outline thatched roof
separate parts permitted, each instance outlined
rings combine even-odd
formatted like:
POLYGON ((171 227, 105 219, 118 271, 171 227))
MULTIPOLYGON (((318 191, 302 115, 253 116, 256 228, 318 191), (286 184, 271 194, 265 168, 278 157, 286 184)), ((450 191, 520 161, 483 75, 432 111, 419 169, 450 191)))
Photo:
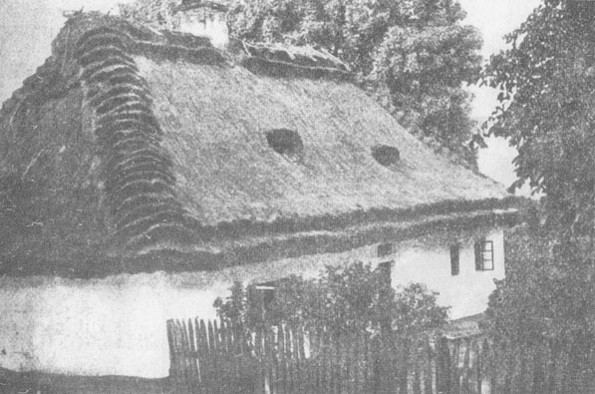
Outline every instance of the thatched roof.
POLYGON ((408 133, 394 119, 351 82, 348 68, 333 56, 313 50, 258 46, 234 41, 225 53, 212 47, 208 39, 169 32, 160 32, 113 17, 84 14, 71 18, 53 43, 53 55, 3 106, 0 116, 0 174, 3 185, 0 200, 3 218, 0 272, 15 274, 49 273, 76 276, 159 270, 202 270, 298 255, 339 251, 401 237, 412 237, 437 227, 489 225, 514 220, 513 200, 498 183, 436 155, 408 133))

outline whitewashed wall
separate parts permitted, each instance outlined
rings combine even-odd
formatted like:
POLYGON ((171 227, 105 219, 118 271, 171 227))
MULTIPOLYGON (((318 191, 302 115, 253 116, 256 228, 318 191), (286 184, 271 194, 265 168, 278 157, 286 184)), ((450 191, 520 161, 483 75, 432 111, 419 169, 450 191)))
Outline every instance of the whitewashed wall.
POLYGON ((427 242, 411 241, 399 245, 395 253, 391 279, 393 285, 406 285, 413 282, 425 283, 430 290, 439 292, 438 303, 443 306, 451 306, 450 318, 455 319, 480 313, 486 310, 489 295, 495 288, 494 279, 503 279, 505 275, 503 230, 496 230, 484 233, 486 240, 493 240, 494 256, 494 271, 475 271, 474 238, 459 238, 460 246, 460 273, 456 276, 451 276, 450 253, 450 245, 455 242, 446 242, 438 240, 427 240, 427 242))
POLYGON ((370 246, 339 254, 310 256, 205 273, 120 275, 96 280, 69 280, 57 278, 0 278, 0 361, 0 367, 16 370, 38 370, 47 372, 89 375, 120 375, 150 377, 163 377, 169 374, 169 359, 165 321, 170 318, 188 318, 198 316, 208 319, 216 317, 212 304, 217 296, 225 297, 231 284, 237 280, 246 282, 275 280, 292 274, 316 276, 325 264, 343 264, 347 262, 360 261, 376 263, 394 259, 391 281, 396 285, 412 282, 426 282, 429 288, 441 292, 439 302, 443 305, 452 305, 452 319, 484 311, 490 292, 494 289, 493 279, 504 277, 502 230, 484 234, 494 242, 495 271, 475 272, 472 235, 454 237, 448 234, 397 244, 393 255, 380 259, 376 257, 377 245, 370 246), (449 246, 454 241, 462 242, 460 276, 451 277, 449 246))

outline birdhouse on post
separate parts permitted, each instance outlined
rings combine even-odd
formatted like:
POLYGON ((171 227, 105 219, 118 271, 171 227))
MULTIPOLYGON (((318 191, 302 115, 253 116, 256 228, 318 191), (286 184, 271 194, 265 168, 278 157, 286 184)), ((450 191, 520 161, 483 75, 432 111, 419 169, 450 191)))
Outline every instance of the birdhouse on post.
POLYGON ((567 5, 568 9, 575 18, 580 19, 591 19, 595 14, 595 0, 568 0, 567 5))
POLYGON ((199 0, 183 0, 175 11, 176 15, 179 19, 179 30, 183 32, 195 35, 208 37, 213 45, 218 48, 223 49, 229 44, 229 35, 226 17, 229 8, 228 1, 224 0, 211 1, 199 0))

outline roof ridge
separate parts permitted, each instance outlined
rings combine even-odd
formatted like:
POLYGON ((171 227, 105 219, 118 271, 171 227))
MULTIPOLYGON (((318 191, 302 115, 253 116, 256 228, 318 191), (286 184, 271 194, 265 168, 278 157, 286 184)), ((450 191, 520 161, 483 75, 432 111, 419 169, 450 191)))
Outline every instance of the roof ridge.
POLYGON ((182 60, 198 64, 240 64, 255 72, 266 73, 272 69, 274 75, 320 78, 325 77, 334 78, 338 76, 346 77, 351 75, 351 71, 347 65, 336 57, 324 51, 307 46, 290 46, 279 44, 251 43, 238 40, 231 40, 227 50, 221 50, 214 47, 209 38, 170 30, 156 30, 150 27, 128 19, 94 13, 76 13, 67 22, 67 26, 83 26, 83 30, 87 30, 101 27, 110 28, 120 32, 127 45, 129 51, 151 58, 158 58, 173 61, 182 60), (283 72, 279 72, 281 67, 283 72))

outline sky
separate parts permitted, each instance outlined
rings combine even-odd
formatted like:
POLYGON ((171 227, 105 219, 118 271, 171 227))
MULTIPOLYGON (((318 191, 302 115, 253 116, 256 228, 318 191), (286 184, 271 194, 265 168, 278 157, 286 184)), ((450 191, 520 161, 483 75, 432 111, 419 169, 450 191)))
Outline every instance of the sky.
MULTIPOLYGON (((87 11, 95 10, 116 13, 116 4, 131 0, 0 0, 0 103, 9 98, 13 91, 20 87, 24 79, 33 74, 38 66, 42 65, 51 52, 51 42, 64 24, 65 19, 62 15, 64 11, 83 9, 87 11)), ((505 47, 503 36, 522 23, 533 9, 539 4, 541 0, 459 0, 468 15, 465 23, 476 26, 482 33, 484 40, 482 54, 485 58, 505 47)), ((481 151, 479 155, 479 169, 485 174, 508 186, 515 180, 511 161, 517 153, 503 140, 489 139, 488 144, 489 148, 481 151)), ((469 87, 476 97, 473 104, 473 117, 481 122, 487 119, 495 105, 496 94, 488 88, 469 87)))

